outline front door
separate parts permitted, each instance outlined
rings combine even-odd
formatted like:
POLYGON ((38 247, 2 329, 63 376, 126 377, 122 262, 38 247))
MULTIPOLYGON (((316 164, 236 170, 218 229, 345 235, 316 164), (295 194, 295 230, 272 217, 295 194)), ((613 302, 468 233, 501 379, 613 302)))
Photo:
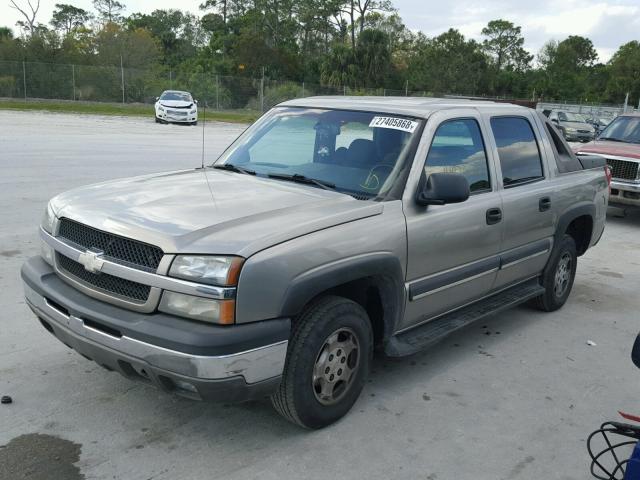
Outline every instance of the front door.
POLYGON ((489 161, 484 139, 485 135, 483 123, 475 110, 459 110, 435 113, 429 119, 424 135, 432 138, 423 166, 425 176, 437 172, 461 173, 470 183, 471 197, 464 203, 423 207, 414 201, 417 185, 409 186, 403 202, 407 224, 408 248, 406 313, 401 329, 417 325, 453 309, 473 301, 487 294, 492 287, 500 264, 499 255, 502 232, 502 209, 501 198, 496 186, 493 162, 489 161))

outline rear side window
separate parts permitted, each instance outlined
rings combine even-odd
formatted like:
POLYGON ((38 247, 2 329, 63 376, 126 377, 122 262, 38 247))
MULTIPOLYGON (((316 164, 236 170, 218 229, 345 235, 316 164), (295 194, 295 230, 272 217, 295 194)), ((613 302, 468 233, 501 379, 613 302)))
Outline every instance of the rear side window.
POLYGON ((503 178, 503 185, 507 188, 537 180, 544 177, 540 152, 531 124, 525 119, 520 117, 494 117, 490 120, 498 151, 503 178))
POLYGON ((458 173, 464 175, 467 179, 472 193, 476 193, 491 190, 487 161, 483 139, 477 122, 472 119, 457 119, 441 123, 436 131, 427 158, 424 171, 427 176, 433 173, 458 173))

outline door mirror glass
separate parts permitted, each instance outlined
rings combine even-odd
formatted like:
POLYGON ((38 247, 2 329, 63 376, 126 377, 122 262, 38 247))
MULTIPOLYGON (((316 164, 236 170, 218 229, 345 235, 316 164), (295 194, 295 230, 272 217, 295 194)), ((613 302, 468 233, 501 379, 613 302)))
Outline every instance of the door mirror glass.
POLYGON ((427 177, 426 182, 423 182, 424 186, 418 193, 416 201, 420 205, 426 206, 429 205, 443 205, 451 203, 460 203, 466 201, 470 195, 470 190, 468 181, 462 174, 452 173, 433 173, 427 177))

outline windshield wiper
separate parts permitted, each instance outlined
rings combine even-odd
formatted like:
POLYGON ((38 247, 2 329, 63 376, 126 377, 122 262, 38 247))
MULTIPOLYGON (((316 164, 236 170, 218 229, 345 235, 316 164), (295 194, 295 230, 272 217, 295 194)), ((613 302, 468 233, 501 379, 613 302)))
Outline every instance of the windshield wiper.
POLYGON ((243 168, 236 165, 230 164, 216 164, 212 166, 212 168, 239 173, 251 175, 256 175, 256 172, 252 170, 243 168))
POLYGON ((336 185, 330 182, 325 181, 312 178, 303 175, 297 174, 289 175, 287 174, 271 173, 267 175, 270 178, 277 179, 299 183, 305 184, 314 185, 327 190, 336 190, 336 185))

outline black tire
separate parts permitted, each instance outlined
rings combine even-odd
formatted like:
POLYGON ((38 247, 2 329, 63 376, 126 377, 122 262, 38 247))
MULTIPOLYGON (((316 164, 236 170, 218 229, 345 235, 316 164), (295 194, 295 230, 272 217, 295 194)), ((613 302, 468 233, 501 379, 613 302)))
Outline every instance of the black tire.
POLYGON ((198 121, 193 121, 195 122, 191 122, 191 125, 196 126, 198 125, 198 121))
MULTIPOLYGON (((297 318, 292 329, 282 381, 278 389, 271 397, 272 404, 278 413, 291 422, 309 429, 317 429, 329 425, 343 417, 351 408, 362 391, 369 373, 373 350, 373 335, 368 315, 360 305, 343 297, 333 296, 325 296, 312 304, 297 318), (354 354, 357 350, 357 361, 350 377, 344 384, 341 394, 336 399, 322 398, 315 381, 325 382, 320 378, 325 375, 314 376, 321 359, 330 360, 334 358, 329 352, 336 352, 337 365, 332 367, 337 375, 342 370, 337 370, 344 361, 339 357, 341 350, 328 350, 327 343, 332 338, 339 338, 340 333, 353 336, 358 347, 351 352, 346 360, 347 364, 354 361, 354 354)), ((340 379, 334 385, 332 392, 339 392, 340 379)), ((327 367, 326 374, 330 373, 327 367)))
POLYGON ((575 278, 577 263, 577 254, 575 240, 570 236, 565 234, 556 246, 555 246, 550 259, 542 275, 542 285, 545 289, 545 293, 542 295, 533 299, 533 305, 544 311, 551 312, 557 310, 563 306, 570 294, 575 278), (557 276, 564 278, 563 282, 557 282, 557 276), (567 267, 566 262, 568 260, 570 263, 567 267), (564 262, 565 264, 564 270, 562 266, 564 262), (562 269, 565 273, 560 273, 562 269))
POLYGON ((155 123, 161 123, 160 119, 156 116, 154 117, 155 119, 155 123))

